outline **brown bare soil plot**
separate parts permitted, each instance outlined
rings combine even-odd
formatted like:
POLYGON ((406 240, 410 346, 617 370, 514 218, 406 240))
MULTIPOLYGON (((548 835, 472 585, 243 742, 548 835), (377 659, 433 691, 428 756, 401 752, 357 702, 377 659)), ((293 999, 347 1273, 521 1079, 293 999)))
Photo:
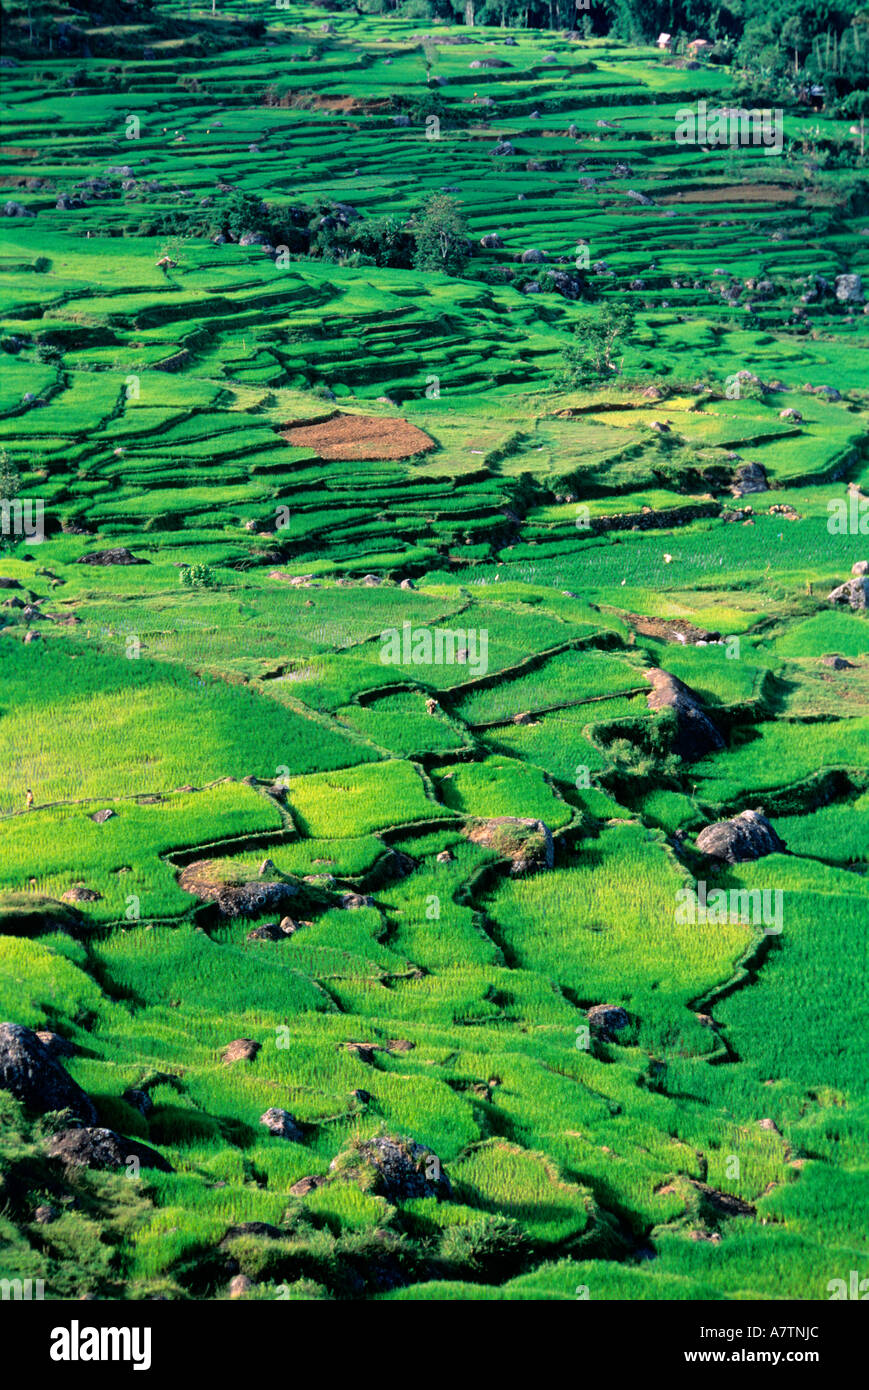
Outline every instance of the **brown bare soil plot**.
POLYGON ((707 188, 688 189, 665 195, 655 195, 655 201, 661 204, 669 204, 677 202, 698 203, 725 203, 744 202, 791 203, 804 194, 801 189, 761 183, 757 184, 707 188))
POLYGON ((336 412, 326 420, 308 424, 292 423, 282 428, 281 433, 288 443, 313 449, 318 456, 325 459, 362 460, 404 459, 436 448, 435 442, 421 430, 404 419, 375 417, 336 412))

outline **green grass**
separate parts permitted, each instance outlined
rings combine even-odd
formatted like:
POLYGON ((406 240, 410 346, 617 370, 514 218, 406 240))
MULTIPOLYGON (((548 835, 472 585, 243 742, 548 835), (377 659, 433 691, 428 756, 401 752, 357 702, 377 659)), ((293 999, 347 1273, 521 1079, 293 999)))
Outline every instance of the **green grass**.
POLYGON ((418 768, 414 765, 390 759, 382 764, 363 766, 338 772, 291 778, 288 785, 288 802, 304 835, 336 837, 364 835, 389 826, 441 818, 447 814, 433 799, 418 768))
POLYGON ((417 102, 430 99, 418 16, 322 13, 249 1, 210 13, 167 0, 128 26, 92 25, 95 55, 19 56, 8 70, 4 177, 35 217, 8 220, 0 266, 0 444, 27 497, 45 502, 46 540, 2 536, 0 661, 0 1004, 4 1018, 57 1030, 77 1047, 63 1065, 94 1096, 101 1122, 161 1149, 175 1170, 139 1178, 48 1170, 43 1122, 0 1093, 3 1277, 45 1277, 48 1298, 227 1298, 223 1236, 241 1220, 276 1224, 279 1238, 234 1237, 230 1253, 261 1299, 603 1300, 825 1299, 831 1271, 864 1267, 869 1120, 865 1097, 866 619, 825 598, 865 554, 862 534, 829 530, 829 504, 866 479, 865 316, 807 290, 809 275, 867 274, 859 159, 849 121, 786 108, 783 156, 675 145, 674 113, 688 101, 736 101, 730 68, 676 66, 650 45, 483 25, 437 26, 439 138, 429 140, 417 102), (177 214, 219 215, 224 178, 243 193, 322 216, 335 201, 406 224, 429 193, 453 186, 476 252, 461 276, 295 253, 283 269, 259 248, 178 232, 177 214), (387 1132, 431 1146, 451 1180, 452 1197, 387 1200, 346 1178, 291 1195, 355 1142, 387 1132), (221 881, 256 880, 264 857, 303 884, 296 931, 276 941, 247 939, 259 919, 229 918, 178 888, 180 864, 206 857, 221 881), (436 447, 415 459, 328 459, 284 441, 281 427, 340 411, 410 420, 436 447), (664 761, 641 672, 653 664, 675 673, 710 707, 728 746, 692 765, 664 761), (576 317, 627 302, 637 316, 620 375, 580 391, 552 384, 576 317), (783 892, 783 932, 679 922, 676 893, 699 872, 726 888, 783 892), (765 806, 790 851, 727 871, 701 867, 693 846, 701 825, 749 806, 765 806), (538 817, 556 832, 556 867, 515 878, 499 855, 466 839, 468 818, 538 817), (404 626, 486 634, 486 666, 383 661, 384 632, 404 626), (547 270, 571 270, 579 234, 607 267, 578 302, 548 289, 547 270), (635 614, 708 629, 730 641, 702 646, 637 633, 635 614), (622 1004, 631 1020, 615 1041, 587 1032, 587 1008, 622 1004), (733 498, 737 462, 762 463, 771 491, 733 498), (108 194, 67 212, 54 202, 90 177, 108 178, 108 194), (278 1105, 297 1116, 300 1140, 269 1136, 259 1116, 278 1105), (717 1216, 702 1183, 752 1202, 757 1215, 717 1216), (745 369, 782 386, 733 398, 726 381, 745 369), (223 1064, 223 1048, 239 1036, 262 1044, 255 1060, 223 1064), (142 564, 79 564, 106 547, 128 547, 142 564), (748 182, 796 192, 794 203, 749 198, 748 182), (48 1193, 64 1210, 45 1228, 31 1214, 48 1193), (146 1117, 122 1095, 144 1084, 154 1103, 146 1117), (724 300, 718 267, 743 283, 739 302, 724 300), (102 894, 77 906, 57 901, 75 884, 102 894), (267 30, 247 46, 236 21, 254 16, 267 30), (493 44, 510 68, 469 68, 493 44), (205 587, 182 586, 180 568, 205 565, 205 587), (132 103, 142 122, 138 141, 122 137, 132 103), (846 399, 830 403, 804 386, 835 385, 846 399), (539 270, 517 261, 532 246, 550 258, 539 270), (492 156, 498 133, 514 142, 516 156, 492 156), (129 162, 133 187, 106 171, 129 162))

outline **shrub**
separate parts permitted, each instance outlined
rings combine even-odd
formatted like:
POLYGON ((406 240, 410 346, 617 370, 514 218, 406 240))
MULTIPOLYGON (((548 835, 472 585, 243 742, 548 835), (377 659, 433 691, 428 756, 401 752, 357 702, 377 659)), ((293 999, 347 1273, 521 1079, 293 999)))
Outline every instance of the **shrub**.
POLYGON ((529 1236, 517 1220, 492 1215, 483 1217, 468 1224, 450 1226, 444 1231, 439 1244, 439 1258, 457 1272, 468 1271, 499 1279, 515 1272, 521 1267, 530 1250, 529 1236))
POLYGON ((194 588, 215 588, 217 583, 216 577, 212 569, 204 564, 198 563, 196 564, 182 566, 179 573, 179 579, 182 586, 194 588))

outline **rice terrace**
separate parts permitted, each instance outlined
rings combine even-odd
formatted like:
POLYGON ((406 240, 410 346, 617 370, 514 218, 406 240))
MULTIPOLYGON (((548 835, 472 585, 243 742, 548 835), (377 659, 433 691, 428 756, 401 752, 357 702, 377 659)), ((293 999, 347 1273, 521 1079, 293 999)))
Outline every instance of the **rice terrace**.
POLYGON ((3 0, 0 298, 0 1278, 3 1298, 113 1301, 832 1301, 869 1298, 869 876, 869 9, 858 0, 276 0, 3 0))

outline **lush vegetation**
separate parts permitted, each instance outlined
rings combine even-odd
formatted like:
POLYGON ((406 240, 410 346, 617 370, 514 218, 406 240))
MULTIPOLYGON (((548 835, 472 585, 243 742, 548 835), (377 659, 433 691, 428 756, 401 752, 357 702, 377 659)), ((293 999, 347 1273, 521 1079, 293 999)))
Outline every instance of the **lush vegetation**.
POLYGON ((44 1279, 47 1298, 478 1299, 826 1299, 828 1280, 865 1268, 869 1130, 865 1041, 869 738, 869 629, 856 562, 866 561, 869 190, 863 128, 869 24, 855 3, 610 0, 585 12, 561 0, 386 0, 124 4, 4 1, 3 242, 0 273, 0 1019, 59 1033, 75 1049, 61 1063, 94 1100, 100 1123, 161 1153, 171 1170, 70 1169, 47 1153, 65 1115, 31 1109, 0 1089, 0 1277, 44 1279), (681 112, 699 105, 775 107, 779 144, 676 140, 681 112), (761 806, 788 848, 728 867, 703 857, 696 838, 710 822, 761 806), (733 895, 780 894, 781 932, 762 919, 691 922, 676 907, 700 883, 733 895), (691 757, 679 708, 649 708, 650 667, 684 681, 720 734, 691 757), (368 1161, 379 1143, 398 1148, 403 1187, 368 1161), (283 1134, 260 1122, 276 1106, 293 1117, 283 1134), (257 1044, 243 1060, 222 1060, 235 1039, 257 1044), (853 578, 854 604, 827 597, 853 578), (39 500, 42 535, 20 508, 39 500))

